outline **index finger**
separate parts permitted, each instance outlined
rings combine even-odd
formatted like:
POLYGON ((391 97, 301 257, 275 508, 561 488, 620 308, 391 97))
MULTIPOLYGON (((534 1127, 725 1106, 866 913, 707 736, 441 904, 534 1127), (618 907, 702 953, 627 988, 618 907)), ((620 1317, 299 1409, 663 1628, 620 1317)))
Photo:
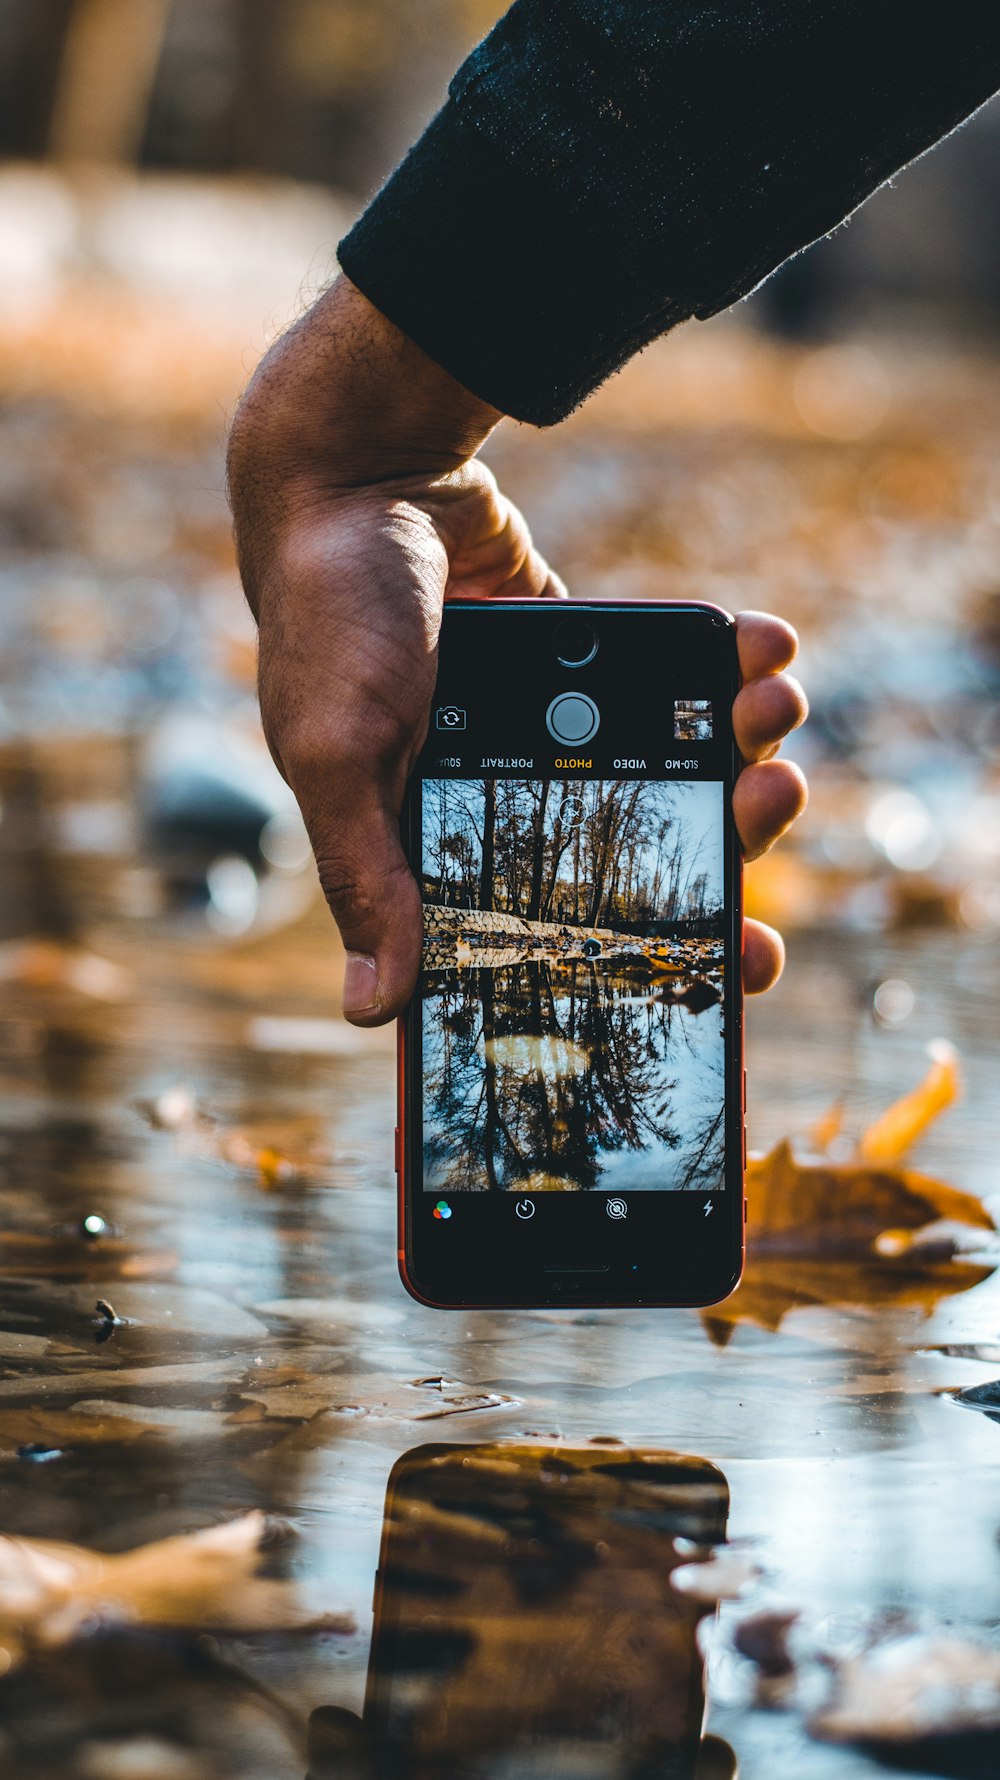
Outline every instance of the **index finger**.
POLYGON ((735 619, 740 667, 744 683, 780 672, 795 658, 798 650, 798 636, 793 627, 784 620, 767 613, 752 610, 738 614, 735 619))

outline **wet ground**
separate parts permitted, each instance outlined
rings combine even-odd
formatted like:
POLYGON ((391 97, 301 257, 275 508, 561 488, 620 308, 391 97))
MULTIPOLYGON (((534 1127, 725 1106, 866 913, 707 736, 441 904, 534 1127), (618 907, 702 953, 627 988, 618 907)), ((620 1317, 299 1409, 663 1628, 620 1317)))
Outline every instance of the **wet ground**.
MULTIPOLYGON (((394 1264, 393 1061, 389 1038, 355 1034, 331 1017, 339 955, 323 911, 313 907, 273 933, 220 942, 177 914, 150 919, 100 914, 135 863, 90 860, 90 887, 49 860, 52 911, 73 909, 76 933, 43 949, 6 944, 0 1055, 5 1166, 0 1314, 0 1494, 5 1532, 116 1552, 262 1508, 295 1530, 267 1563, 297 1585, 302 1615, 352 1613, 357 1628, 208 1639, 106 1628, 96 1612, 85 1636, 12 1665, 0 1688, 6 1775, 303 1775, 304 1722, 318 1706, 362 1709, 386 1478, 401 1453, 427 1442, 613 1441, 713 1460, 728 1481, 745 1596, 713 1635, 709 1726, 737 1749, 744 1776, 874 1774, 873 1758, 809 1738, 804 1721, 828 1684, 803 1656, 803 1699, 778 1713, 752 1705, 756 1668, 732 1648, 732 1625, 766 1605, 800 1610, 806 1641, 841 1654, 890 1621, 989 1637, 998 1623, 997 1426, 939 1393, 988 1381, 1000 1367, 1000 1274, 946 1298, 928 1318, 917 1308, 850 1307, 851 1271, 843 1276, 844 1308, 792 1311, 776 1334, 741 1325, 718 1347, 694 1313, 439 1314, 408 1301, 394 1264)), ((755 1148, 808 1128, 838 1095, 855 1129, 922 1073, 926 1040, 950 1036, 964 1056, 968 1098, 926 1137, 920 1164, 988 1198, 1000 1196, 994 1127, 997 955, 983 941, 811 934, 796 938, 784 986, 752 1011, 750 1129, 755 1148), (874 1022, 873 993, 885 978, 913 985, 913 1012, 895 1029, 874 1022)), ((10 907, 25 857, 5 855, 10 907)), ((529 1771, 485 1764, 475 1774, 529 1771)), ((564 1772, 623 1772, 613 1764, 564 1772)))

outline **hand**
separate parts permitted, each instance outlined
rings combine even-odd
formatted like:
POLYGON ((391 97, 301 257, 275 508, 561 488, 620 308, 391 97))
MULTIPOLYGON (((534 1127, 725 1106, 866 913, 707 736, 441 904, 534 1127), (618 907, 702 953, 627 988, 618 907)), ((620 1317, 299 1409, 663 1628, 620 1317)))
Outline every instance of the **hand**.
MULTIPOLYGON (((230 485, 241 574, 259 625, 261 714, 271 753, 299 800, 326 896, 347 948, 343 1012, 358 1025, 379 1025, 399 1013, 412 992, 419 963, 422 923, 419 893, 402 853, 397 822, 405 785, 427 729, 443 600, 472 595, 565 597, 565 588, 533 546, 525 521, 473 454, 502 416, 467 392, 341 279, 263 361, 238 413, 230 439, 230 485)), ((734 788, 734 814, 747 858, 758 857, 794 820, 806 802, 804 779, 793 765, 772 759, 784 735, 806 716, 802 689, 783 671, 798 647, 793 630, 778 619, 747 612, 736 621, 743 685, 733 708, 737 742, 748 764, 734 788)), ((772 929, 746 922, 743 978, 750 993, 769 988, 783 968, 783 943, 772 929)))

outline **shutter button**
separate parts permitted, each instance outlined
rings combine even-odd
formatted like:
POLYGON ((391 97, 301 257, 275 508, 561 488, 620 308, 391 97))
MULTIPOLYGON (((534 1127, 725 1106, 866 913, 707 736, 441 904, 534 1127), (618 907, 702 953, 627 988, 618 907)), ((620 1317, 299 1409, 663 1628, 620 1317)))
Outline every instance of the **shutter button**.
POLYGON ((546 713, 546 724, 550 733, 558 742, 576 746, 587 743, 596 735, 600 722, 600 714, 594 701, 582 693, 574 691, 559 695, 551 701, 546 713))

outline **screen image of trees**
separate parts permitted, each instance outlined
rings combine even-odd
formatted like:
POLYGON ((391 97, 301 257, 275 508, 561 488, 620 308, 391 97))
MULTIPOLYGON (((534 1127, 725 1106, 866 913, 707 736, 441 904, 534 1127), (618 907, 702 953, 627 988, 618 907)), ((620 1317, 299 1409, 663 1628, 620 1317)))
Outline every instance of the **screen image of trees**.
POLYGON ((723 787, 715 782, 488 780, 425 782, 423 814, 423 889, 428 908, 421 996, 424 1186, 429 1192, 591 1190, 715 1190, 724 1184, 725 1097, 723 883, 723 787))
POLYGON ((426 781, 423 787, 424 901, 452 907, 517 915, 529 920, 637 931, 656 923, 689 923, 721 918, 723 903, 722 836, 722 784, 712 781, 486 779, 426 781))

